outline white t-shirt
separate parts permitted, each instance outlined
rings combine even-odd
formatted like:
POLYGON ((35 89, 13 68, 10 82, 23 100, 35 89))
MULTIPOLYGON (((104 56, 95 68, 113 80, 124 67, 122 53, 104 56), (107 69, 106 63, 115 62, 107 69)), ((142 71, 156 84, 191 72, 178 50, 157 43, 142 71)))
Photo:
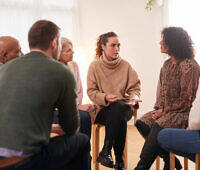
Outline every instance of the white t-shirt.
MULTIPOLYGON (((200 130, 200 87, 199 87, 200 85, 199 83, 198 89, 196 95, 196 97, 193 103, 192 107, 190 111, 189 118, 189 126, 190 130, 200 130)), ((200 83, 200 79, 199 82, 200 83)))

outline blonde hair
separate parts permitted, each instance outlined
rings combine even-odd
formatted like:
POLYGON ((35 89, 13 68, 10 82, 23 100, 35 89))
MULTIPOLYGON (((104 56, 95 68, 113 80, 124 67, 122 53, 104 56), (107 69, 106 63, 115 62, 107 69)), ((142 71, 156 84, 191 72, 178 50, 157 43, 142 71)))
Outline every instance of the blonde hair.
POLYGON ((62 37, 61 39, 61 43, 62 49, 67 46, 69 45, 73 46, 73 45, 70 39, 66 38, 67 37, 62 37))

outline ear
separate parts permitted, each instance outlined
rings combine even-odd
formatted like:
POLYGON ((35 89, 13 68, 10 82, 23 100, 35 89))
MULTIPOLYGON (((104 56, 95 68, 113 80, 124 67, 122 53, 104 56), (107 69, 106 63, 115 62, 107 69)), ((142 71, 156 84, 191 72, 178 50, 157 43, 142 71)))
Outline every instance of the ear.
POLYGON ((51 41, 51 45, 53 49, 57 48, 58 44, 57 42, 57 38, 56 37, 51 41))
POLYGON ((103 43, 101 46, 104 51, 105 49, 105 45, 103 43))
POLYGON ((3 64, 4 63, 7 61, 7 56, 8 58, 7 54, 8 54, 5 50, 1 50, 3 51, 0 51, 0 60, 3 64))

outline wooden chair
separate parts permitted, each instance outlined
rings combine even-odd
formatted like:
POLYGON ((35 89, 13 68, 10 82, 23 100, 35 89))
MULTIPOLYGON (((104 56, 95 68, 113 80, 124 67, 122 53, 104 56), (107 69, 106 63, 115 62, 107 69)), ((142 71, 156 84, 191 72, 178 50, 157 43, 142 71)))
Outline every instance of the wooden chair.
MULTIPOLYGON (((170 170, 174 170, 175 168, 175 158, 174 154, 170 153, 170 159, 169 157, 170 161, 170 170)), ((156 170, 160 170, 160 157, 158 156, 156 160, 156 170)), ((188 170, 188 159, 186 158, 184 158, 184 170, 188 170)))
MULTIPOLYGON (((170 170, 175 170, 175 155, 172 153, 170 153, 170 170)), ((200 154, 196 154, 195 161, 195 170, 200 170, 200 154)), ((188 170, 188 159, 184 157, 184 170, 188 170)))
MULTIPOLYGON (((93 163, 95 166, 95 170, 99 170, 99 164, 96 160, 98 156, 100 147, 100 129, 105 126, 98 124, 93 124, 92 127, 92 155, 93 163)), ((128 157, 127 148, 128 146, 127 141, 127 137, 126 139, 124 151, 124 161, 125 169, 127 169, 128 165, 128 157)), ((133 114, 134 118, 134 123, 136 122, 137 116, 137 109, 135 109, 133 114)))

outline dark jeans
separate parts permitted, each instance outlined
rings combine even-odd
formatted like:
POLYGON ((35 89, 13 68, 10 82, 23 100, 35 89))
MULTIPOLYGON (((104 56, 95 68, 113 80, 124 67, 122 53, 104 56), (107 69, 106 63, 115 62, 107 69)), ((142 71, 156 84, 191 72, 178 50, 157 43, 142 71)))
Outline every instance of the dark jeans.
POLYGON ((23 161, 12 166, 10 166, 6 168, 0 168, 0 170, 54 170, 88 170, 90 165, 89 166, 90 160, 89 162, 90 156, 90 143, 89 139, 86 135, 79 133, 78 134, 71 136, 64 135, 62 136, 58 136, 50 139, 50 143, 48 145, 43 147, 41 152, 23 161))
POLYGON ((161 131, 158 136, 158 141, 162 148, 163 148, 169 152, 175 153, 175 154, 186 157, 193 161, 195 161, 195 153, 200 153, 200 131, 196 130, 193 130, 177 129, 168 128, 161 131))
POLYGON ((127 120, 129 120, 132 116, 132 108, 124 103, 126 102, 121 100, 111 104, 107 107, 103 108, 98 114, 96 118, 95 123, 105 125, 105 141, 107 140, 111 142, 112 142, 116 158, 116 159, 120 158, 118 159, 122 158, 124 149, 126 136, 127 128, 127 120))

